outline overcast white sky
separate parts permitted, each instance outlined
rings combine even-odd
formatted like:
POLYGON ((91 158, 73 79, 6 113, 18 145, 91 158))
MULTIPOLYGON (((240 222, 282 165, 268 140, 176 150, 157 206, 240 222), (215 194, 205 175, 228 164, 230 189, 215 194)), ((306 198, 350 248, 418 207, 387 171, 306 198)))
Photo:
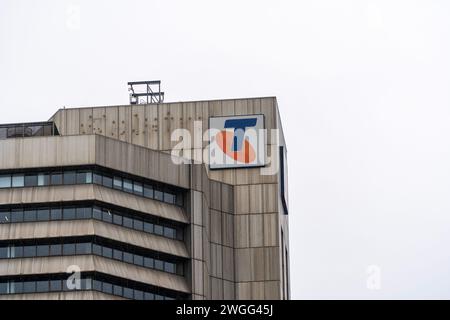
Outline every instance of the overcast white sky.
POLYGON ((450 1, 380 0, 223 1, 53 0, 0 0, 0 123, 47 120, 59 107, 122 104, 128 103, 127 81, 161 79, 169 101, 277 95, 288 143, 290 178, 290 209, 292 298, 450 298, 450 124, 450 1), (367 267, 377 265, 382 274, 379 291, 367 288, 367 267))

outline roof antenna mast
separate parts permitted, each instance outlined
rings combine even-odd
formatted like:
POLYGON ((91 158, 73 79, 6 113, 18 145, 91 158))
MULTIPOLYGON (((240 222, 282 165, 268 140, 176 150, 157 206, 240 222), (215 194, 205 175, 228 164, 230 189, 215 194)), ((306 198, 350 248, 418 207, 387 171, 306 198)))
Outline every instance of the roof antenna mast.
POLYGON ((130 93, 130 104, 132 105, 141 104, 145 104, 160 103, 164 102, 164 92, 161 92, 161 80, 154 80, 152 81, 148 81, 128 82, 128 90, 130 93))

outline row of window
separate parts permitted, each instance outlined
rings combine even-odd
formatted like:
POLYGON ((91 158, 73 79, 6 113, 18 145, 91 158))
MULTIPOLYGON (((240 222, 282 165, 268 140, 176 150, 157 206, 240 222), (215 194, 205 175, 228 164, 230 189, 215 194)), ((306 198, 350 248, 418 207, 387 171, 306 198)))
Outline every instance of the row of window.
POLYGON ((144 220, 140 218, 128 216, 116 211, 96 206, 69 206, 65 207, 43 208, 11 209, 13 210, 0 210, 0 224, 5 223, 37 222, 46 221, 73 220, 94 219, 124 227, 172 239, 183 240, 183 233, 182 228, 178 228, 157 223, 155 220, 144 220))
POLYGON ((95 243, 90 242, 88 243, 71 243, 44 245, 36 245, 16 246, 12 245, 5 247, 0 247, 0 259, 26 258, 39 257, 60 256, 83 255, 89 255, 91 254, 128 263, 147 268, 166 272, 174 274, 183 274, 183 267, 181 264, 177 269, 177 264, 175 263, 156 258, 155 255, 147 256, 136 254, 131 249, 126 251, 95 243))
POLYGON ((58 131, 56 127, 53 123, 49 122, 42 123, 26 123, 20 124, 0 125, 0 140, 13 138, 28 137, 48 136, 52 136, 59 135, 58 131))
POLYGON ((103 280, 99 280, 90 277, 86 277, 77 281, 75 280, 63 280, 59 279, 55 280, 19 281, 0 281, 0 295, 38 293, 59 292, 82 291, 97 291, 129 299, 138 300, 174 300, 174 298, 163 294, 157 294, 153 292, 135 289, 131 287, 114 284, 103 280))
POLYGON ((22 173, 16 174, 0 175, 0 188, 13 188, 62 185, 91 184, 96 184, 144 197, 182 206, 183 204, 182 196, 164 189, 158 186, 118 176, 109 175, 98 170, 66 170, 68 171, 48 172, 26 174, 22 173))

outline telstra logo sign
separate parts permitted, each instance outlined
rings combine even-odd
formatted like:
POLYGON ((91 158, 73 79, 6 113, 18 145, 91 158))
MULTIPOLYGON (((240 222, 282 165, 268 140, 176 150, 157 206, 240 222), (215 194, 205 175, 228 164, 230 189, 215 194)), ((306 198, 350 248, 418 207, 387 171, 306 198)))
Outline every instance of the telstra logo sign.
POLYGON ((214 117, 210 118, 210 169, 216 169, 250 167, 255 167, 264 166, 265 146, 264 115, 250 115, 248 116, 220 117, 214 117))

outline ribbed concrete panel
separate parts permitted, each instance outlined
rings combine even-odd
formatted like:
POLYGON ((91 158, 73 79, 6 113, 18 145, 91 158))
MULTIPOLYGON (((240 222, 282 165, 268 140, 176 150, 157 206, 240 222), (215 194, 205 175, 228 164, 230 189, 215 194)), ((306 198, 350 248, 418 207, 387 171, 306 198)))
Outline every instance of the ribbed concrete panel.
POLYGON ((168 219, 184 223, 188 223, 188 218, 181 208, 177 206, 168 204, 158 201, 137 196, 120 191, 96 185, 77 185, 75 186, 57 186, 41 187, 9 189, 0 189, 0 205, 19 204, 28 204, 76 201, 91 201, 96 200, 137 211, 150 214, 154 216, 168 219))
POLYGON ((0 224, 0 240, 40 239, 64 237, 89 236, 94 235, 153 250, 184 258, 189 258, 189 254, 183 241, 174 240, 121 227, 99 221, 89 220, 80 220, 78 221, 60 221, 29 223, 7 224, 0 224))
POLYGON ((185 279, 180 276, 159 271, 145 268, 97 256, 87 255, 83 256, 49 257, 40 258, 0 260, 0 274, 4 276, 34 275, 60 273, 66 273, 69 266, 78 266, 81 272, 93 272, 95 271, 122 278, 131 280, 185 293, 190 293, 189 287, 185 279))
POLYGON ((92 291, 74 291, 76 292, 44 293, 25 294, 7 295, 1 295, 0 300, 127 300, 124 298, 112 295, 105 294, 100 292, 92 291))

